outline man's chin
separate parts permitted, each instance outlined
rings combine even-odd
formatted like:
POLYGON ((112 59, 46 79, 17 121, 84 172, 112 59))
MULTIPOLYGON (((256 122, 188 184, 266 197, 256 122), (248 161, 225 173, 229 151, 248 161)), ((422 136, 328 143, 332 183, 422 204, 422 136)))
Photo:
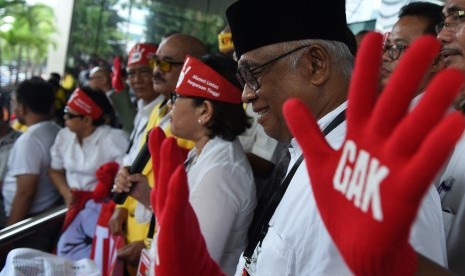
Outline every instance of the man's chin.
POLYGON ((382 77, 380 81, 379 93, 381 93, 381 92, 387 84, 389 79, 388 77, 382 77))

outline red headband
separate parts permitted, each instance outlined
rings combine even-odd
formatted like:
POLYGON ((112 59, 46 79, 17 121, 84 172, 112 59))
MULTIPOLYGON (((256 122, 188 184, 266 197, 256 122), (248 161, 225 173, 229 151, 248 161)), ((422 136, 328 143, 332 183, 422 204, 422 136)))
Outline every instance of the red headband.
POLYGON ((136 65, 150 65, 149 61, 150 61, 152 57, 156 54, 157 49, 154 45, 146 43, 144 44, 136 44, 130 51, 128 57, 128 63, 127 65, 128 67, 136 65))
POLYGON ((103 111, 84 91, 78 88, 72 93, 72 94, 70 98, 67 103, 67 106, 82 115, 90 115, 94 121, 97 119, 102 115, 103 111))
POLYGON ((242 91, 214 70, 197 59, 191 56, 187 56, 177 83, 176 92, 182 95, 191 96, 196 96, 229 103, 241 103, 241 95, 242 91))

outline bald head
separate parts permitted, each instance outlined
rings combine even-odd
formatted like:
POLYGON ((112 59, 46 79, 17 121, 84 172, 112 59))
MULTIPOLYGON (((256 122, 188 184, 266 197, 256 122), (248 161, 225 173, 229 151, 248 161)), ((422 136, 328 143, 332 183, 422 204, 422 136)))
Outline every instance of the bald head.
POLYGON ((103 67, 94 67, 90 72, 90 80, 89 85, 92 89, 96 90, 100 90, 104 92, 110 91, 112 87, 111 85, 110 72, 108 71, 103 67))
MULTIPOLYGON (((179 55, 183 56, 182 60, 184 59, 185 55, 189 55, 199 57, 207 53, 207 49, 205 44, 199 39, 191 35, 185 34, 178 33, 171 35, 161 42, 159 49, 167 43, 169 47, 177 49, 179 51, 179 55)), ((161 51, 157 51, 157 55, 160 56, 159 53, 161 51)))

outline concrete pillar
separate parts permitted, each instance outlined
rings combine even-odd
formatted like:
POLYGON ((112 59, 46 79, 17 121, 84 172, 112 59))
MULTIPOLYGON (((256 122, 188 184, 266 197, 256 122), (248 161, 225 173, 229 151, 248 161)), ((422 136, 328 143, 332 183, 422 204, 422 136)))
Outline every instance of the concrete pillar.
POLYGON ((53 0, 41 1, 37 1, 51 6, 54 10, 56 21, 56 26, 58 31, 56 39, 56 48, 50 47, 47 60, 45 71, 46 76, 52 72, 56 72, 63 76, 64 74, 66 62, 66 58, 69 40, 74 4, 74 0, 53 0))

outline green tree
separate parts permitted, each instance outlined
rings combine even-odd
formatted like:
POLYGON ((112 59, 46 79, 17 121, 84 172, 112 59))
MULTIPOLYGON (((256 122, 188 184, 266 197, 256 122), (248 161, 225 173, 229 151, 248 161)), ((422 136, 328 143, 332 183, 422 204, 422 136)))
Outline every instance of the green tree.
POLYGON ((218 15, 209 13, 204 11, 182 8, 180 6, 154 1, 152 1, 149 10, 149 14, 146 20, 146 36, 148 41, 159 43, 163 36, 168 33, 175 31, 191 34, 204 41, 212 50, 217 48, 217 36, 219 32, 225 25, 225 21, 223 17, 218 15))
POLYGON ((118 29, 118 25, 123 19, 119 16, 115 7, 117 0, 76 0, 72 23, 68 53, 68 57, 72 57, 75 63, 89 62, 92 58, 97 56, 107 60, 116 55, 120 55, 125 52, 122 42, 125 35, 118 29))
POLYGON ((25 4, 24 1, 4 1, 0 3, 0 44, 2 56, 9 63, 10 73, 14 73, 13 82, 17 82, 20 73, 25 73, 30 76, 34 74, 41 75, 42 66, 47 56, 49 47, 54 45, 54 37, 56 30, 54 16, 52 8, 43 4, 38 4, 30 6, 25 4))

